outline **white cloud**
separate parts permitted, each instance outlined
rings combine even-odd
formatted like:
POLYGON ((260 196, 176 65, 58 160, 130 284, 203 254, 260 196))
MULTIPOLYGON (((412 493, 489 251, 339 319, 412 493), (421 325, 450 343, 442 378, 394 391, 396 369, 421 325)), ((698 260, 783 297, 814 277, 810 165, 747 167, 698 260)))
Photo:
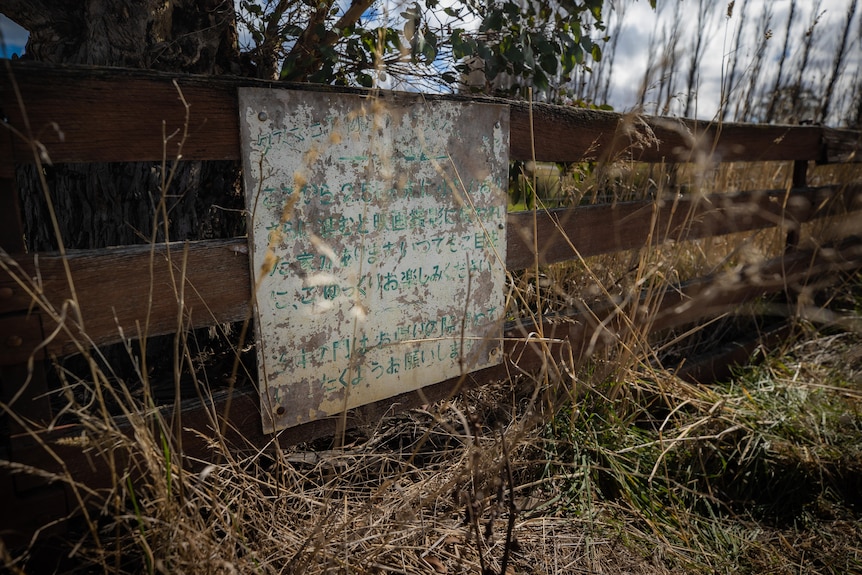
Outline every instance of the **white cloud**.
MULTIPOLYGON (((734 78, 736 89, 727 96, 730 107, 742 106, 741 95, 748 92, 748 83, 754 81, 760 90, 774 85, 782 50, 791 0, 736 0, 732 18, 726 18, 727 2, 708 0, 704 3, 712 13, 708 29, 698 29, 699 0, 663 0, 656 11, 651 9, 647 0, 606 0, 605 20, 609 25, 608 32, 617 36, 607 103, 622 111, 635 109, 643 99, 645 111, 650 113, 661 112, 668 103, 668 113, 681 115, 688 95, 687 73, 695 39, 699 34, 704 41, 701 59, 697 68, 692 115, 705 119, 713 119, 720 109, 722 84, 727 80, 734 56, 737 60, 734 78), (677 9, 681 15, 672 90, 661 87, 671 78, 656 71, 669 44, 677 9), (761 68, 756 70, 756 48, 768 30, 772 31, 761 68), (741 26, 743 39, 738 52, 734 52, 736 32, 741 26), (764 22, 765 8, 771 11, 771 20, 764 22), (646 85, 648 68, 653 70, 646 85), (613 23, 620 17, 622 21, 619 27, 613 23)), ((828 82, 851 0, 796 0, 796 10, 784 67, 795 74, 803 54, 803 47, 807 29, 819 14, 803 82, 823 91, 828 82)), ((857 10, 848 39, 842 73, 836 84, 831 109, 843 110, 850 106, 848 99, 857 93, 855 85, 862 81, 862 5, 857 10)), ((13 52, 21 53, 28 37, 26 31, 0 13, 0 32, 8 57, 13 52)), ((407 0, 385 0, 383 5, 395 12, 406 4, 407 0)), ((843 119, 838 113, 830 117, 826 122, 838 125, 843 119)))
MULTIPOLYGON (((737 0, 731 19, 726 18, 727 2, 705 2, 713 14, 708 29, 698 29, 698 0, 666 0, 656 12, 644 1, 623 0, 625 11, 611 79, 610 103, 619 110, 633 109, 638 105, 647 68, 651 64, 656 67, 670 41, 666 36, 671 31, 677 8, 682 16, 674 77, 670 113, 681 114, 688 91, 687 74, 695 40, 699 34, 705 43, 696 75, 696 113, 688 113, 704 119, 715 118, 721 103, 721 85, 729 73, 734 53, 736 31, 742 27, 742 38, 735 71, 737 90, 729 95, 730 106, 736 106, 741 93, 747 93, 747 84, 757 72, 756 86, 766 88, 774 84, 782 49, 791 0, 737 0), (756 47, 769 29, 771 34, 759 73, 756 66, 756 47), (771 10, 771 18, 766 23, 764 9, 771 10), (746 3, 744 16, 741 7, 746 3)), ((818 21, 804 81, 824 88, 829 78, 851 0, 821 0, 818 21)), ((861 6, 856 13, 848 39, 844 67, 833 97, 838 99, 850 92, 851 82, 859 80, 862 49, 860 38, 862 11, 861 6)), ((797 71, 806 31, 813 20, 816 1, 798 0, 790 35, 784 75, 797 71)), ((655 71, 645 95, 646 112, 661 111, 667 100, 667 92, 660 92, 662 76, 655 71)), ((830 123, 840 122, 840 118, 832 117, 830 123)))

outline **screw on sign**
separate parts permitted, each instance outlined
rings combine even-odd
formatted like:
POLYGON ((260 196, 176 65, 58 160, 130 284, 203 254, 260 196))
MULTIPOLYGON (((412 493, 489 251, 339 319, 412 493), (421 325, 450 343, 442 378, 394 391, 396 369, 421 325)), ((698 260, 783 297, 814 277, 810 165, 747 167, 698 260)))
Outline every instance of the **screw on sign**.
POLYGON ((383 101, 355 95, 244 88, 239 89, 241 137, 250 235, 251 272, 259 280, 255 294, 260 394, 265 431, 273 431, 331 415, 458 376, 465 370, 481 369, 499 363, 504 309, 506 193, 508 170, 508 107, 485 104, 423 101, 405 96, 389 96, 383 101))

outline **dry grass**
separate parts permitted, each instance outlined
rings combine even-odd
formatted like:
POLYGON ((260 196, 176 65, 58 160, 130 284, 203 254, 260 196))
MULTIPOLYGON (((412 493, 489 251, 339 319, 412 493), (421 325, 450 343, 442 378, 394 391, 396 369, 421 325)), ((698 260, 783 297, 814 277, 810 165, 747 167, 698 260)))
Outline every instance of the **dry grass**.
MULTIPOLYGON (((526 378, 463 394, 452 401, 385 419, 378 428, 360 430, 351 444, 335 451, 314 445, 267 452, 216 451, 200 473, 167 479, 163 449, 141 429, 133 446, 139 476, 133 490, 128 482, 117 486, 123 505, 96 521, 99 538, 85 532, 77 542, 74 564, 99 566, 107 571, 150 572, 455 573, 500 572, 505 553, 515 573, 825 572, 848 573, 858 569, 862 535, 854 509, 858 499, 862 359, 857 335, 848 332, 806 339, 727 385, 711 388, 691 385, 660 372, 630 371, 618 400, 608 401, 607 391, 617 383, 580 378, 580 401, 557 408, 535 399, 537 381, 526 378)), ((104 441, 126 441, 118 433, 102 429, 104 441)))
MULTIPOLYGON (((149 379, 141 373, 142 394, 116 382, 97 353, 89 356, 89 377, 66 376, 59 391, 86 432, 92 457, 104 462, 111 475, 108 489, 96 491, 82 485, 70 485, 90 512, 75 521, 62 546, 69 557, 47 556, 39 543, 24 550, 3 550, 7 569, 40 569, 50 564, 81 572, 228 573, 501 573, 506 563, 507 573, 849 573, 862 571, 862 531, 858 526, 859 449, 862 441, 859 334, 846 330, 824 335, 802 329, 804 337, 778 355, 763 351, 764 366, 746 370, 728 384, 710 388, 687 383, 653 366, 662 344, 637 332, 575 373, 561 378, 520 376, 428 407, 384 419, 375 427, 355 430, 345 446, 333 450, 326 440, 295 447, 228 446, 218 432, 208 437, 213 452, 204 462, 183 459, 170 421, 147 402, 149 379), (109 404, 133 421, 132 434, 104 415, 109 404)), ((599 258, 544 268, 541 283, 522 278, 515 289, 522 304, 529 306, 538 285, 547 313, 571 309, 573 297, 617 301, 637 293, 653 298, 668 284, 742 261, 760 260, 776 249, 774 232, 762 239, 728 237, 599 258)), ((852 276, 828 303, 840 317, 857 318, 861 288, 852 276)), ((195 361, 193 347, 183 337, 176 342, 182 362, 195 361)), ((51 480, 69 482, 62 472, 51 480)))
MULTIPOLYGON (((64 372, 53 395, 86 432, 85 455, 104 466, 107 487, 98 490, 72 481, 68 472, 49 474, 47 480, 68 485, 82 511, 63 536, 12 550, 0 544, 4 567, 12 572, 47 571, 126 573, 477 573, 481 574, 634 573, 862 573, 862 531, 859 520, 862 486, 862 358, 859 322, 862 283, 857 275, 810 305, 842 319, 823 334, 803 320, 783 350, 759 350, 762 365, 743 369, 729 382, 715 386, 691 385, 660 366, 676 333, 650 338, 646 329, 637 329, 578 369, 549 361, 542 373, 518 376, 353 431, 338 449, 328 438, 299 446, 230 444, 213 419, 209 457, 201 461, 185 458, 176 431, 183 423, 155 407, 149 370, 134 361, 142 352, 127 342, 137 378, 124 382, 78 332, 87 333, 73 303, 46 302, 39 289, 11 268, 44 312, 76 334, 86 370, 64 372), (115 413, 131 421, 131 432, 118 425, 115 413)), ((783 236, 773 230, 595 257, 513 276, 511 317, 577 311, 599 301, 638 326, 638 309, 655 307, 667 286, 743 264, 763 261, 785 249, 783 236)), ((575 202, 639 200, 667 193, 700 194, 713 189, 730 191, 789 187, 790 165, 658 168, 620 163, 603 172, 584 165, 565 191, 575 202)), ((170 376, 176 386, 200 357, 179 316, 170 376)), ((859 181, 859 172, 840 167, 831 173, 815 170, 810 181, 859 181)), ((44 427, 20 418, 8 404, 0 407, 38 441, 44 427)), ((715 345, 720 326, 714 322, 700 332, 706 346, 715 345)), ((164 196, 155 216, 155 230, 169 220, 164 196)), ((52 445, 42 444, 63 468, 64 460, 52 445)), ((820 239, 822 229, 807 227, 808 239, 820 239)), ((208 394, 205 380, 195 380, 197 392, 208 394)), ((24 475, 46 475, 36 469, 16 469, 24 475)), ((166 157, 162 173, 171 173, 166 157)))

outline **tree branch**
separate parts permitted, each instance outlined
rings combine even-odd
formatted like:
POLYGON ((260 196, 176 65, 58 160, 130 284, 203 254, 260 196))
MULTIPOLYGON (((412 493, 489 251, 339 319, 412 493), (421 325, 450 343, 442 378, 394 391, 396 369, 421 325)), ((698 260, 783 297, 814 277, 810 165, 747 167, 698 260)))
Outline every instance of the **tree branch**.
POLYGON ((332 30, 328 32, 324 42, 327 46, 331 46, 335 44, 340 37, 340 32, 346 28, 351 27, 356 23, 364 12, 372 5, 374 0, 353 0, 350 7, 335 24, 332 30), (339 33, 334 32, 335 29, 339 30, 339 33))
POLYGON ((61 62, 66 60, 70 44, 78 44, 74 39, 79 38, 86 27, 84 20, 84 4, 77 2, 66 2, 54 0, 5 0, 2 5, 2 13, 28 31, 31 34, 27 44, 26 55, 35 59, 52 62, 61 62), (67 42, 58 42, 56 38, 63 38, 67 42))
POLYGON ((258 48, 258 77, 268 79, 278 79, 278 57, 283 41, 281 36, 280 25, 281 19, 294 0, 280 0, 270 16, 264 31, 264 41, 258 48))
POLYGON ((288 54, 286 60, 295 62, 294 71, 290 79, 298 81, 306 81, 310 75, 319 70, 323 62, 323 56, 321 47, 330 47, 337 43, 342 37, 342 31, 354 25, 365 11, 372 5, 374 0, 353 0, 350 6, 334 25, 331 29, 324 31, 324 24, 335 0, 321 0, 303 33, 298 39, 288 54))
POLYGON ((6 0, 0 9, 4 15, 29 31, 35 28, 40 28, 68 18, 70 12, 78 12, 82 9, 76 3, 56 2, 41 0, 6 0))

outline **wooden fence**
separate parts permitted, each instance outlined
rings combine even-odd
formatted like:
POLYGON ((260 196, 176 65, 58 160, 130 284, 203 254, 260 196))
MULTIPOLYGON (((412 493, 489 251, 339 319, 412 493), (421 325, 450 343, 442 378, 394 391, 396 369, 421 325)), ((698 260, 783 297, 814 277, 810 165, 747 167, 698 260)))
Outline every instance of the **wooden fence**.
MULTIPOLYGON (((66 255, 24 253, 24 231, 15 180, 16 166, 33 162, 40 149, 53 163, 160 161, 164 155, 163 122, 168 132, 185 125, 187 109, 178 97, 178 88, 188 104, 190 132, 181 152, 184 160, 240 160, 237 87, 286 87, 279 84, 243 78, 177 76, 132 70, 45 66, 22 62, 3 62, 0 74, 0 110, 10 130, 0 131, 0 239, 5 265, 38 280, 48 300, 59 303, 70 297, 66 268, 73 275, 88 337, 94 346, 120 342, 119 326, 130 335, 149 309, 149 335, 167 334, 177 329, 177 302, 169 280, 171 262, 164 256, 167 246, 156 246, 155 266, 150 270, 150 245, 72 251, 66 255)), ((534 213, 515 213, 508 215, 507 268, 513 270, 621 251, 669 241, 682 241, 779 226, 793 236, 801 223, 860 207, 861 184, 841 181, 809 188, 806 174, 811 163, 859 162, 862 133, 816 126, 715 125, 707 122, 639 116, 510 101, 510 159, 558 162, 629 160, 648 163, 723 162, 793 162, 792 189, 754 190, 732 194, 717 190, 703 198, 682 197, 666 204, 647 200, 553 210, 534 213)), ((825 273, 862 268, 862 251, 857 243, 846 242, 832 249, 809 252, 790 248, 784 257, 739 272, 739 280, 716 289, 715 278, 703 278, 669 290, 652 316, 651 330, 661 330, 713 317, 747 301, 825 273)), ((544 325, 510 325, 505 334, 506 363, 467 375, 466 381, 451 380, 354 410, 348 417, 351 423, 375 420, 395 406, 407 408, 447 396, 456 385, 472 386, 506 376, 510 369, 535 370, 547 364, 547 355, 571 348, 575 361, 582 360, 597 329, 605 331, 599 341, 618 340, 631 325, 594 310, 572 316, 544 318, 544 325), (540 328, 546 339, 541 349, 529 343, 524 335, 540 328)), ((17 394, 28 373, 27 361, 76 353, 75 330, 61 331, 50 317, 32 308, 32 297, 9 274, 0 272, 0 357, 3 402, 16 395, 15 410, 33 422, 50 422, 53 415, 37 378, 17 394)), ((245 237, 174 245, 174 252, 185 250, 190 326, 200 327, 246 320, 248 316, 251 287, 245 237)), ((245 387, 169 408, 181 411, 184 454, 206 459, 206 440, 216 425, 226 430, 226 440, 242 446, 267 444, 272 438, 262 433, 256 389, 245 387)), ((2 460, 62 472, 97 489, 105 480, 98 467, 66 438, 78 436, 82 429, 74 425, 28 433, 11 422, 2 440, 2 460)), ((65 490, 7 472, 0 480, 0 507, 8 525, 23 530, 75 507, 65 490), (26 522, 17 511, 29 511, 26 522)), ((321 420, 283 431, 278 440, 290 444, 334 432, 335 420, 321 420)), ((329 88, 293 85, 296 90, 325 90, 329 88)), ((415 96, 430 99, 457 97, 415 96)))

